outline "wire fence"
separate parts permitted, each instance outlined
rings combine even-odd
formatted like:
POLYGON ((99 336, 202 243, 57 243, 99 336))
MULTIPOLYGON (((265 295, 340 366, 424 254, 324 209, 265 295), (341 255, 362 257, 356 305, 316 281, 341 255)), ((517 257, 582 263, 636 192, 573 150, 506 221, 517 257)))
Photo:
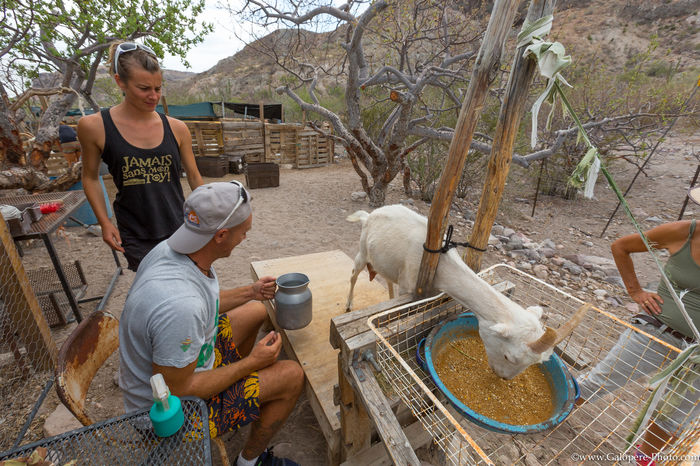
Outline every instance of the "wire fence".
POLYGON ((28 420, 50 388, 53 380, 53 372, 57 355, 57 348, 46 319, 31 286, 29 277, 23 267, 21 258, 15 245, 6 222, 0 216, 0 451, 5 451, 20 443, 21 438, 29 427, 28 420))
MULTIPOLYGON (((682 464, 700 441, 699 394, 700 368, 687 359, 671 380, 668 401, 659 405, 648 422, 642 426, 642 434, 634 445, 630 444, 630 437, 640 412, 649 399, 648 378, 672 363, 681 350, 662 339, 603 311, 593 308, 571 336, 560 343, 555 350, 581 385, 583 403, 577 406, 565 420, 551 429, 533 434, 508 434, 496 433, 469 422, 450 405, 429 374, 418 365, 416 354, 419 343, 435 326, 449 317, 469 310, 443 295, 382 312, 370 318, 368 323, 378 337, 377 356, 384 377, 429 433, 444 455, 444 464, 625 464, 634 460, 644 446, 656 445, 661 454, 656 460, 656 464, 682 464)), ((556 328, 571 316, 584 302, 544 282, 505 265, 497 265, 480 273, 485 280, 522 306, 538 305, 544 309, 543 324, 556 328)))

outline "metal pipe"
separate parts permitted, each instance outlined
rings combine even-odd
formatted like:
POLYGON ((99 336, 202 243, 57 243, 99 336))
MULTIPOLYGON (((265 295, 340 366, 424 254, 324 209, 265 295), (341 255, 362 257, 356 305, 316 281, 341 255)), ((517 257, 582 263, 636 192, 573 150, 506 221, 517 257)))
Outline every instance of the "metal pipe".
MULTIPOLYGON (((696 85, 690 95, 684 103, 681 109, 659 139, 649 155, 646 159, 633 178, 622 197, 626 197, 640 173, 642 172, 658 147, 662 141, 664 141, 666 135, 675 124, 682 112, 688 105, 694 96, 700 84, 700 79, 697 86, 696 85)), ((601 239, 617 212, 622 202, 618 201, 617 205, 601 233, 600 235, 601 239)))
POLYGON ((11 449, 14 449, 18 447, 24 436, 40 407, 47 395, 54 382, 53 378, 50 378, 47 382, 42 392, 37 400, 28 418, 25 422, 16 440, 11 449))

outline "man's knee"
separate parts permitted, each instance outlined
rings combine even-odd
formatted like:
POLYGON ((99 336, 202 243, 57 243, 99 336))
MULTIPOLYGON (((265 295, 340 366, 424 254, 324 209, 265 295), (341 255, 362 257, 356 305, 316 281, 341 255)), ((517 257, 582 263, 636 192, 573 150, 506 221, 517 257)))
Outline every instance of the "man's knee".
POLYGON ((288 385, 290 393, 291 392, 301 393, 305 378, 303 370, 298 362, 290 360, 281 360, 275 363, 280 365, 278 377, 288 385))
MULTIPOLYGON (((266 382, 269 383, 269 399, 286 399, 295 400, 300 394, 303 388, 305 378, 303 370, 299 364, 295 361, 289 360, 280 360, 270 366, 261 373, 261 385, 266 382)), ((268 387, 261 387, 262 390, 268 387)))

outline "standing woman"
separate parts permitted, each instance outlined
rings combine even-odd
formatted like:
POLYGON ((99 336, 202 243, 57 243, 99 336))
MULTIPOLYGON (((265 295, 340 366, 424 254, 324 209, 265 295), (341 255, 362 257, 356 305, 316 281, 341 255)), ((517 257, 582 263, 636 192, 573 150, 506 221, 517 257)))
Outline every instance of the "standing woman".
POLYGON ((116 106, 82 118, 78 122, 78 135, 83 155, 82 180, 85 193, 102 229, 103 239, 113 250, 124 252, 130 270, 136 271, 140 262, 153 247, 171 235, 183 222, 183 210, 184 198, 180 178, 183 167, 192 191, 203 183, 195 163, 190 132, 184 123, 154 111, 162 94, 162 73, 155 53, 147 46, 130 42, 112 44, 110 51, 110 70, 125 99, 116 106), (117 223, 116 228, 108 218, 99 177, 100 160, 105 161, 117 189, 114 210, 117 223))

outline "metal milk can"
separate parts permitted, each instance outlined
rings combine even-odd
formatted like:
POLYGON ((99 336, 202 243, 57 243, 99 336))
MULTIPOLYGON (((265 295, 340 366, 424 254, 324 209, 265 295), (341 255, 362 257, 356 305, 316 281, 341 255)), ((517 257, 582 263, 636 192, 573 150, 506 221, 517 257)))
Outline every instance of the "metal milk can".
POLYGON ((311 322, 312 318, 312 295, 310 290, 308 289, 309 279, 305 274, 299 273, 289 273, 279 276, 276 281, 277 287, 275 297, 276 320, 280 327, 290 330, 303 328, 311 322))

